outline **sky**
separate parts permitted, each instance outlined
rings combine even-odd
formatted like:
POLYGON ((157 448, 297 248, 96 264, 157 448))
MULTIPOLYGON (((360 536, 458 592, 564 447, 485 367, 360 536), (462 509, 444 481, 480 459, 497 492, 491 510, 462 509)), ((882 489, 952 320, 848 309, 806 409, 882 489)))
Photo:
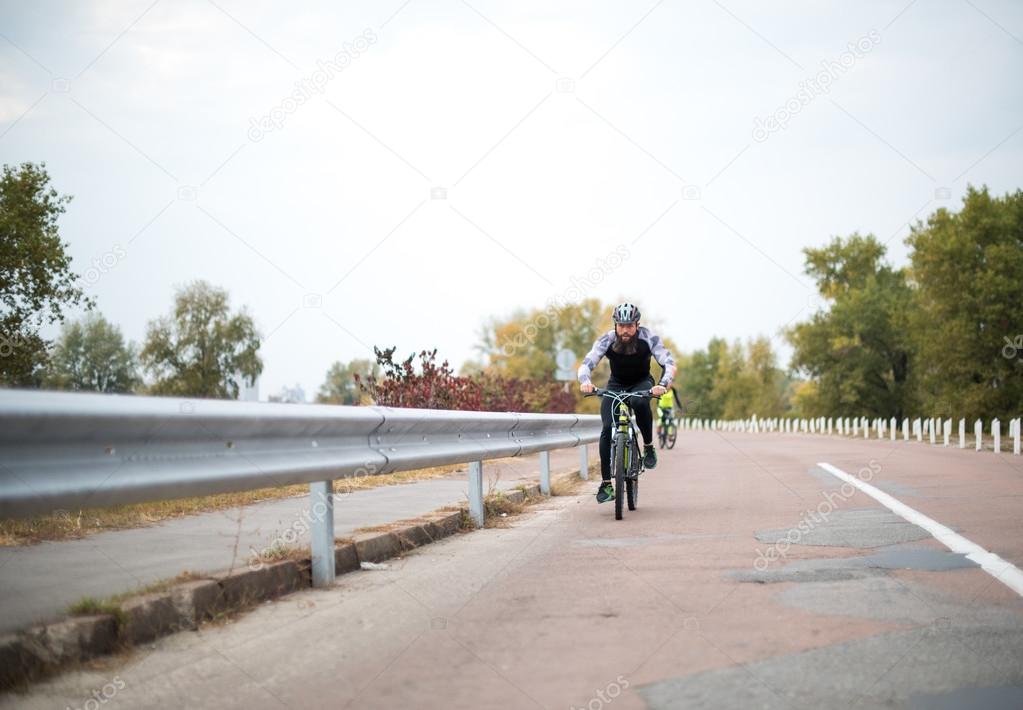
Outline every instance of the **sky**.
POLYGON ((176 288, 202 278, 229 291, 233 308, 247 308, 263 336, 261 398, 298 383, 312 397, 332 362, 372 356, 372 346, 397 346, 400 354, 433 348, 457 366, 473 356, 486 320, 579 297, 632 301, 685 351, 703 347, 711 337, 770 336, 787 365, 783 329, 822 307, 803 265, 802 249, 857 232, 878 236, 896 265, 906 264, 909 227, 939 208, 957 209, 969 183, 1001 194, 1023 188, 1023 3, 1002 0, 789 1, 519 2, 436 0, 276 3, 233 0, 106 0, 87 3, 0 0, 0 163, 45 162, 56 190, 74 197, 59 227, 96 309, 137 343, 144 340, 147 322, 169 312, 176 288))

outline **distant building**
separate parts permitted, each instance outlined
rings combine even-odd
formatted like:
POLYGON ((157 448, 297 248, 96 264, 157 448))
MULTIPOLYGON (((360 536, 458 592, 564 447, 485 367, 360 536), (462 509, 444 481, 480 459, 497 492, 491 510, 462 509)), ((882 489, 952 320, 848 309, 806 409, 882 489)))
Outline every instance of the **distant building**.
POLYGON ((258 375, 252 385, 248 385, 247 381, 243 378, 239 392, 238 401, 259 402, 259 387, 260 381, 258 375))
POLYGON ((306 403, 306 395, 302 387, 297 383, 293 388, 285 386, 281 388, 277 394, 270 396, 269 401, 273 402, 292 403, 306 403))

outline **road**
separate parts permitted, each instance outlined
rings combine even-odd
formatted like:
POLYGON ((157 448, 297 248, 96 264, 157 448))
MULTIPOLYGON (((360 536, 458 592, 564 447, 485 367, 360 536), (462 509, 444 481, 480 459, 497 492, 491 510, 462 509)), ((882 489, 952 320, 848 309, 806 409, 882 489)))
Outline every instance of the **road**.
MULTIPOLYGON (((0 547, 0 598, 2 602, 0 634, 59 619, 68 606, 86 597, 103 598, 138 589, 161 580, 171 579, 185 571, 210 575, 244 567, 257 555, 283 539, 297 546, 309 546, 308 496, 298 496, 163 521, 152 526, 94 534, 81 539, 17 547, 0 547)), ((463 469, 445 477, 340 494, 335 497, 335 537, 351 537, 357 529, 406 520, 449 505, 465 504, 468 493, 467 472, 463 469)), ((484 471, 486 488, 507 489, 538 478, 538 461, 534 457, 488 462, 484 471)), ((552 452, 552 471, 567 471, 579 468, 577 448, 552 452)))
POLYGON ((482 530, 423 548, 383 569, 342 576, 334 588, 297 593, 226 624, 169 637, 122 660, 41 683, 26 695, 7 699, 0 707, 83 707, 93 690, 118 687, 103 708, 263 708, 608 708, 1023 708, 1023 597, 966 557, 951 552, 927 533, 817 466, 822 461, 866 480, 908 506, 1018 567, 1023 559, 1023 459, 910 443, 802 435, 685 432, 657 469, 643 475, 639 510, 616 523, 611 505, 596 506, 589 482, 578 496, 553 498, 501 528, 482 530))

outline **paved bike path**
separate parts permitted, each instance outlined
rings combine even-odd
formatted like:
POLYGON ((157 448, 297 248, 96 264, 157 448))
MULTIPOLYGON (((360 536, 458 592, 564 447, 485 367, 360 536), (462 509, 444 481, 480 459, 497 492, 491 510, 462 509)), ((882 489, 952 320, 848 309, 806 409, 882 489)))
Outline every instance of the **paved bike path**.
MULTIPOLYGON (((0 634, 59 617, 67 606, 87 596, 99 598, 133 590, 187 571, 211 574, 246 566, 253 551, 265 550, 290 529, 297 544, 308 544, 308 497, 300 496, 169 520, 144 528, 104 532, 81 539, 19 547, 0 547, 0 634)), ((464 503, 467 499, 467 476, 464 469, 447 477, 358 491, 335 497, 335 533, 337 537, 350 537, 356 529, 413 518, 445 506, 464 503)), ((484 488, 507 489, 539 478, 539 463, 536 455, 519 459, 506 459, 484 463, 484 488)), ((552 473, 578 469, 578 449, 552 451, 552 473)), ((595 445, 590 447, 591 461, 596 459, 595 445)))

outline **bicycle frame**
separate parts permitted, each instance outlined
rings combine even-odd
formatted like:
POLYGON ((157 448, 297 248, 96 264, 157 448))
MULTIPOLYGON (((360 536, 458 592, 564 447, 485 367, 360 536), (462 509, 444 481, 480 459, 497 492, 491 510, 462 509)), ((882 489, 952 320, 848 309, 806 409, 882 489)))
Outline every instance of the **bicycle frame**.
POLYGON ((651 390, 632 392, 616 392, 599 388, 595 388, 591 394, 612 399, 612 415, 616 421, 615 434, 611 443, 611 455, 615 484, 615 516, 618 520, 622 519, 622 496, 627 493, 629 510, 635 510, 638 493, 639 474, 643 472, 643 460, 639 453, 638 437, 631 410, 626 401, 631 397, 639 397, 648 398, 653 397, 651 390), (620 460, 618 448, 621 444, 623 448, 620 460))

